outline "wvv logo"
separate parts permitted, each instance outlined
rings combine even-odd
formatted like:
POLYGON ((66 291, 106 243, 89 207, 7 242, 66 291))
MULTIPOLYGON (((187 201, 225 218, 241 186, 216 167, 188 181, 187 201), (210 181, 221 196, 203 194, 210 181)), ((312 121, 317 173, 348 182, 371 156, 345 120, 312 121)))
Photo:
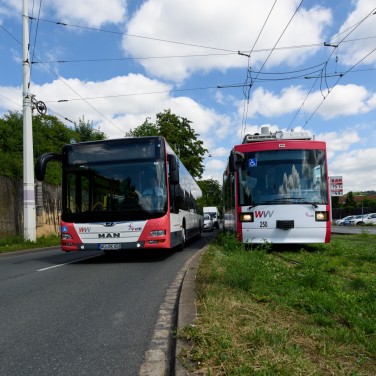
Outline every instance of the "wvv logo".
POLYGON ((79 227, 79 233, 90 233, 91 231, 91 227, 79 227))
POLYGON ((271 218, 273 215, 274 211, 257 211, 253 212, 255 213, 255 218, 267 218, 267 217, 271 218))

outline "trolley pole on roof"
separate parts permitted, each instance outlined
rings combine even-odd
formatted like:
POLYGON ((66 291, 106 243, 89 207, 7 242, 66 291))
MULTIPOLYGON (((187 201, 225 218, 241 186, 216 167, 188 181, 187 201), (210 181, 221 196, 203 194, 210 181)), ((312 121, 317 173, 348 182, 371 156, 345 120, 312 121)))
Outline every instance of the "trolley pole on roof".
POLYGON ((32 108, 31 95, 29 91, 30 81, 30 68, 29 45, 28 14, 28 0, 23 0, 23 95, 23 178, 23 184, 24 216, 23 220, 24 224, 24 236, 25 240, 36 241, 36 222, 35 199, 34 172, 33 153, 32 115, 32 108))

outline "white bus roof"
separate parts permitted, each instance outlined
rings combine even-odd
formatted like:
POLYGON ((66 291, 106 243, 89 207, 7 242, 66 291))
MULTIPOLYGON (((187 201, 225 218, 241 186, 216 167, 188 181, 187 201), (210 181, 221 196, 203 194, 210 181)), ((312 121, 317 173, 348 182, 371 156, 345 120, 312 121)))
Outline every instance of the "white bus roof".
POLYGON ((256 133, 252 135, 250 134, 245 135, 242 143, 244 144, 254 142, 258 142, 270 140, 310 140, 313 138, 311 133, 307 131, 296 131, 292 130, 291 132, 287 132, 279 131, 273 133, 269 131, 269 127, 261 127, 261 133, 256 133))

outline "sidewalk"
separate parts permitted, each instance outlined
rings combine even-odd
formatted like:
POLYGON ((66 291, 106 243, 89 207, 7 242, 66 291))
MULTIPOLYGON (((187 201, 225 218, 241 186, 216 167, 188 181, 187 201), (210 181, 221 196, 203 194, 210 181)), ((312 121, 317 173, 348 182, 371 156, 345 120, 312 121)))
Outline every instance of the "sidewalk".
POLYGON ((359 234, 363 233, 376 234, 376 225, 370 226, 340 226, 332 225, 331 233, 334 234, 359 234))
MULTIPOLYGON (((197 312, 195 302, 195 280, 201 257, 208 247, 208 244, 190 259, 190 263, 183 280, 182 287, 179 299, 178 310, 178 317, 177 328, 181 328, 194 322, 197 312)), ((187 376, 192 375, 180 363, 177 357, 175 356, 175 376, 187 376)), ((176 341, 176 349, 175 355, 178 355, 180 352, 186 345, 185 341, 178 339, 176 341)))

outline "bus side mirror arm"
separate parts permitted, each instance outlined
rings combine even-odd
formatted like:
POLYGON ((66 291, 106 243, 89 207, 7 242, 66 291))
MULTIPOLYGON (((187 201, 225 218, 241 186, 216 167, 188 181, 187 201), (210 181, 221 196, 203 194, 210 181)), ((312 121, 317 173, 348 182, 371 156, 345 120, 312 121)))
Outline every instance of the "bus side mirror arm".
POLYGON ((169 167, 169 180, 170 184, 175 185, 179 184, 179 169, 177 159, 175 155, 168 155, 169 167))
POLYGON ((38 159, 35 166, 35 176, 37 180, 42 181, 44 180, 47 166, 48 163, 53 160, 60 161, 62 160, 62 156, 61 154, 53 153, 46 153, 42 155, 38 158, 38 159))
POLYGON ((241 153, 236 151, 232 151, 229 157, 229 168, 230 172, 236 172, 239 166, 244 158, 244 154, 241 153))

